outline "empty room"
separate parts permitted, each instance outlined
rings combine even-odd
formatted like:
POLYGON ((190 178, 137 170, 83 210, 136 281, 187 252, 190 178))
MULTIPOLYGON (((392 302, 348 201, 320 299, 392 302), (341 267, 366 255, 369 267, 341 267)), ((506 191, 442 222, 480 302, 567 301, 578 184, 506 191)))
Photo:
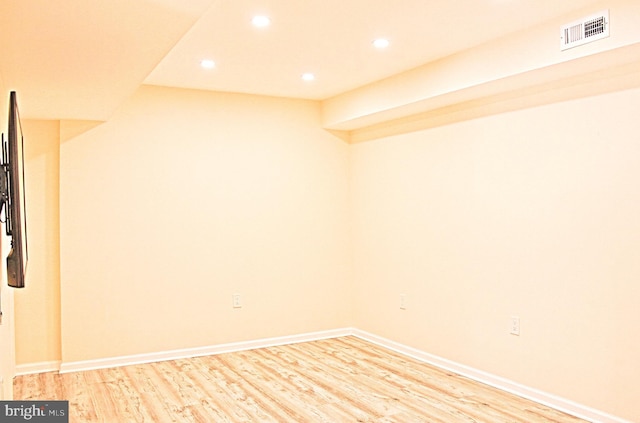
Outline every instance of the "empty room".
POLYGON ((66 407, 59 417, 72 422, 569 422, 640 423, 640 3, 636 0, 474 0, 450 1, 420 0, 109 0, 3 0, 0 4, 0 129, 3 134, 0 229, 0 421, 39 421, 28 413, 54 406, 66 407))

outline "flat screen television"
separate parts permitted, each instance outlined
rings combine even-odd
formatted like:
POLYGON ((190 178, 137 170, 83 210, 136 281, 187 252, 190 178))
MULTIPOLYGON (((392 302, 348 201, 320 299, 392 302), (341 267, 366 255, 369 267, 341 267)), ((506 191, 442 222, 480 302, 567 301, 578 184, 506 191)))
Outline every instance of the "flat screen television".
POLYGON ((10 95, 9 108, 8 135, 6 140, 2 136, 2 169, 0 177, 0 212, 5 204, 6 234, 11 237, 11 249, 6 259, 8 285, 17 288, 25 287, 25 278, 28 259, 28 253, 26 215, 25 183, 23 136, 16 96, 16 92, 12 91, 10 95))

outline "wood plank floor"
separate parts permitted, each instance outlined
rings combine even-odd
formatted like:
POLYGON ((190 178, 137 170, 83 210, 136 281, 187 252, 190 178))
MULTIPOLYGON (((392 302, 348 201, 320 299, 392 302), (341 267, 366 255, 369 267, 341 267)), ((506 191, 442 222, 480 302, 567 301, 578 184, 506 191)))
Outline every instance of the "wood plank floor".
POLYGON ((14 399, 31 400, 49 400, 62 399, 70 401, 70 423, 92 422, 118 423, 131 422, 331 422, 402 422, 455 423, 460 422, 527 423, 542 422, 575 423, 584 421, 412 359, 354 337, 339 338, 202 357, 65 374, 45 373, 16 377, 14 384, 14 399))

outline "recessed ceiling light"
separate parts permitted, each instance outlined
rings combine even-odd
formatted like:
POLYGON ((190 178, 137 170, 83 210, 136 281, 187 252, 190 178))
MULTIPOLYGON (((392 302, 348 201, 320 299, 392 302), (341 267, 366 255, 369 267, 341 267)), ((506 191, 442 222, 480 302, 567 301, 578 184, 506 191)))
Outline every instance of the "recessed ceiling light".
POLYGON ((380 38, 373 41, 373 45, 377 48, 382 49, 388 47, 390 43, 389 40, 381 38, 380 38))
POLYGON ((269 17, 263 15, 260 15, 253 17, 252 22, 253 25, 260 28, 266 27, 270 25, 271 21, 269 17))
POLYGON ((206 69, 211 69, 215 67, 215 63, 213 60, 207 59, 205 59, 201 61, 201 66, 206 69))
POLYGON ((312 73, 305 73, 302 75, 302 79, 305 81, 311 81, 315 80, 315 75, 312 73))

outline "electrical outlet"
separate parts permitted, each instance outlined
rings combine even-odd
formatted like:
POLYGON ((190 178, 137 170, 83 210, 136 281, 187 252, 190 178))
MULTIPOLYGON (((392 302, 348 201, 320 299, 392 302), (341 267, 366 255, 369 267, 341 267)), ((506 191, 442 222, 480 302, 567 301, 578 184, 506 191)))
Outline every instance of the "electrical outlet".
POLYGON ((239 294, 233 294, 232 298, 233 308, 241 308, 242 306, 241 295, 239 294))
POLYGON ((400 297, 400 309, 405 310, 406 310, 407 307, 406 294, 401 294, 400 297))
POLYGON ((518 336, 520 335, 520 318, 515 316, 511 316, 513 317, 510 317, 510 334, 518 336))

